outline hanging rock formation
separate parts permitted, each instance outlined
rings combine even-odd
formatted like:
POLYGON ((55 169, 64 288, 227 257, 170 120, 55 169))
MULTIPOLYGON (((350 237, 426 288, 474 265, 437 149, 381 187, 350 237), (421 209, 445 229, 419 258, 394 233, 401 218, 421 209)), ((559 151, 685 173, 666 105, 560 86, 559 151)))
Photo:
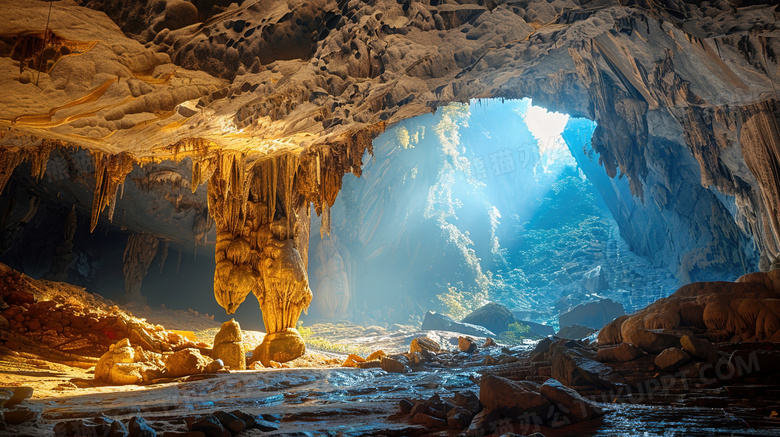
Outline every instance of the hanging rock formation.
POLYGON ((308 285, 306 250, 298 250, 308 245, 308 228, 309 214, 308 204, 295 186, 298 158, 292 154, 259 162, 248 169, 243 154, 220 154, 216 164, 216 169, 209 182, 209 208, 217 225, 216 266, 214 288, 216 300, 229 314, 234 312, 250 292, 256 296, 260 304, 267 335, 261 348, 265 351, 259 359, 267 367, 270 360, 280 362, 289 361, 303 354, 303 342, 295 329, 300 313, 308 308, 313 295, 308 285))

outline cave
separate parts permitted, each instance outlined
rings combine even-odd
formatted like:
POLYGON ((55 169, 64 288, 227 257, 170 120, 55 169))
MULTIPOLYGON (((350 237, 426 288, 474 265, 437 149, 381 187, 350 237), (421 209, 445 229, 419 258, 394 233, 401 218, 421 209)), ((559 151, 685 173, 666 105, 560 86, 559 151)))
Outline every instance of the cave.
POLYGON ((776 435, 780 425, 780 117, 777 4, 738 0, 517 0, 236 0, 20 0, 0 5, 0 314, 0 436, 491 436, 776 435))

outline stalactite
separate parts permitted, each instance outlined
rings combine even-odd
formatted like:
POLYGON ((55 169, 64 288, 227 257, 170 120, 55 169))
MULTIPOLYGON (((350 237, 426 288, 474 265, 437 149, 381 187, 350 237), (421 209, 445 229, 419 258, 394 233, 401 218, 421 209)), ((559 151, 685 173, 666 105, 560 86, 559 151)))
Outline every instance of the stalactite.
POLYGON ((157 252, 159 241, 156 237, 150 234, 142 233, 134 233, 129 236, 123 257, 125 281, 125 293, 124 300, 127 302, 136 302, 145 303, 145 298, 141 295, 140 290, 142 282, 147 273, 149 267, 157 252))
POLYGON ((117 192, 119 185, 123 183, 127 175, 133 169, 134 159, 130 154, 124 152, 116 155, 111 155, 98 151, 94 151, 93 155, 95 162, 95 172, 96 186, 93 200, 90 233, 94 230, 97 225, 100 213, 109 205, 109 220, 113 215, 113 211, 117 192))
POLYGON ((60 143, 49 141, 41 141, 38 146, 24 147, 6 147, 0 148, 0 194, 2 193, 17 166, 25 161, 29 161, 31 165, 31 169, 32 177, 39 181, 44 176, 46 169, 50 153, 60 143))
MULTIPOLYGON (((744 109, 746 119, 742 126, 740 137, 740 142, 745 162, 758 181, 764 205, 764 244, 766 249, 776 248, 780 239, 780 129, 778 125, 778 116, 780 109, 775 101, 756 103, 744 109)), ((780 257, 776 250, 769 254, 772 260, 780 257)))
POLYGON ((181 262, 182 258, 182 249, 179 249, 178 253, 177 264, 176 272, 177 274, 178 275, 180 271, 181 262))

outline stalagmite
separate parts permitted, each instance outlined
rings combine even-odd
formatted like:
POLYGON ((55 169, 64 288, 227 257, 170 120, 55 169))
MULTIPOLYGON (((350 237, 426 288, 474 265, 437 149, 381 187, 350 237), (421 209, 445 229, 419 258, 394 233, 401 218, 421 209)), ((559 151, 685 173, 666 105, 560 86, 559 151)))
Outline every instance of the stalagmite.
POLYGON ((156 254, 159 243, 159 240, 151 234, 139 233, 129 235, 123 258, 124 266, 123 270, 125 277, 125 293, 124 300, 127 302, 137 302, 144 303, 145 299, 140 292, 142 282, 147 273, 149 267, 156 254))

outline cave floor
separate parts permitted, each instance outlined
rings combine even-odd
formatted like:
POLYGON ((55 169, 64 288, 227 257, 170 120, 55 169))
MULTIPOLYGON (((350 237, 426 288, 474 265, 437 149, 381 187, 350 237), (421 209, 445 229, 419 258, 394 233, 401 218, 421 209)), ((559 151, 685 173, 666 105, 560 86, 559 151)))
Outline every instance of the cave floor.
MULTIPOLYGON (((26 436, 50 435, 54 424, 65 420, 94 418, 102 414, 115 419, 127 420, 134 416, 142 417, 159 432, 186 430, 185 419, 222 410, 238 410, 254 414, 279 414, 282 418, 278 431, 267 433, 256 430, 245 430, 240 436, 265 435, 324 435, 341 436, 404 435, 463 435, 453 431, 431 433, 419 425, 411 425, 406 418, 397 418, 398 402, 403 399, 426 399, 436 394, 444 397, 461 390, 478 391, 477 378, 489 367, 479 366, 464 368, 435 368, 404 374, 388 373, 380 369, 366 369, 331 367, 253 370, 197 376, 160 384, 77 388, 79 380, 92 378, 88 371, 40 360, 3 357, 0 361, 0 377, 4 386, 30 386, 36 389, 30 404, 43 413, 36 425, 9 426, 0 434, 26 436)), ((527 433, 540 430, 545 436, 779 436, 778 428, 767 428, 765 418, 745 407, 711 408, 689 406, 660 396, 635 402, 625 400, 602 405, 608 411, 603 418, 555 430, 547 428, 525 429, 527 433), (764 424, 755 429, 750 426, 756 421, 764 424)), ((504 432, 498 422, 495 429, 504 432)))

